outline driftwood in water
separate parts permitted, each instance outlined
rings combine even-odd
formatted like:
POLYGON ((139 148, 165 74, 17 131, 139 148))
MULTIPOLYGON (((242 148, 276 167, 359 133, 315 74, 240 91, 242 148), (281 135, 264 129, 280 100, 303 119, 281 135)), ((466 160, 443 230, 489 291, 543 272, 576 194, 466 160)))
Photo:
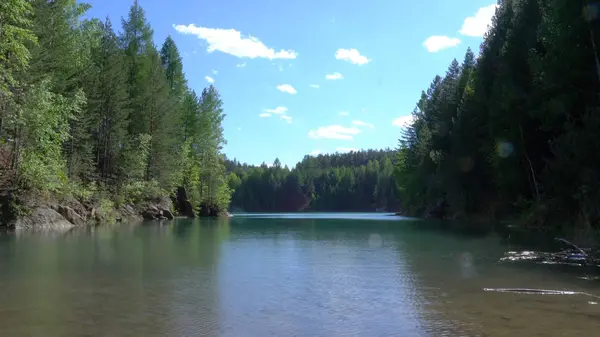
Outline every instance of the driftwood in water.
POLYGON ((557 264, 563 264, 581 266, 595 266, 600 267, 600 251, 595 251, 588 248, 583 249, 572 243, 562 238, 556 238, 556 240, 568 245, 570 248, 555 253, 526 251, 520 252, 507 252, 505 257, 501 258, 501 261, 524 261, 522 260, 532 261, 540 263, 557 264))
POLYGON ((576 291, 566 290, 555 290, 541 289, 519 288, 483 288, 484 291, 491 292, 500 292, 511 293, 526 294, 549 295, 582 295, 600 299, 600 297, 589 293, 576 291))

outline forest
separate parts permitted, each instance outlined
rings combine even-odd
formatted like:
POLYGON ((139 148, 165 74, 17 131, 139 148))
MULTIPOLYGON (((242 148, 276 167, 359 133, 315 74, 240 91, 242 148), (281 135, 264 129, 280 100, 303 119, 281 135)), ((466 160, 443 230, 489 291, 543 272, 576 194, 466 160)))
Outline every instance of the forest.
POLYGON ((306 211, 388 211, 397 209, 399 204, 394 174, 394 160, 397 152, 390 150, 369 150, 356 152, 328 154, 313 156, 307 156, 292 169, 282 166, 277 158, 271 166, 264 163, 260 166, 250 166, 234 161, 227 160, 226 165, 229 175, 229 185, 233 192, 230 209, 234 211, 283 212, 306 211))
POLYGON ((469 49, 461 63, 454 59, 443 76, 436 76, 418 100, 413 113, 414 121, 401 137, 395 173, 403 212, 412 215, 431 215, 451 218, 482 217, 486 219, 510 219, 529 226, 590 229, 600 227, 600 108, 600 66, 597 47, 599 35, 598 5, 584 1, 546 0, 502 0, 477 56, 469 49))
POLYGON ((582 1, 548 0, 502 0, 477 55, 469 48, 462 61, 452 60, 444 76, 436 76, 417 100, 412 124, 399 135, 399 149, 307 156, 291 170, 276 160, 272 165, 250 166, 225 158, 222 122, 225 115, 218 90, 212 85, 197 93, 188 87, 181 56, 171 36, 158 46, 154 43, 153 30, 136 0, 117 30, 109 19, 84 18, 90 5, 72 0, 5 0, 0 2, 0 191, 3 197, 17 193, 19 198, 96 200, 110 208, 154 197, 171 195, 182 186, 196 209, 206 206, 220 210, 263 211, 401 211, 406 215, 451 218, 506 219, 535 227, 600 228, 600 63, 597 49, 600 6, 582 1))
POLYGON ((110 20, 88 19, 83 17, 90 5, 72 0, 2 0, 0 4, 0 186, 3 194, 17 193, 19 197, 61 199, 73 197, 79 200, 97 199, 109 207, 138 202, 144 198, 168 196, 179 186, 185 187, 189 198, 195 206, 205 204, 225 211, 232 194, 228 186, 222 147, 225 143, 221 123, 225 115, 219 93, 212 85, 197 93, 189 88, 183 70, 182 59, 173 39, 169 36, 160 47, 154 44, 153 30, 137 0, 132 5, 118 32, 110 20))

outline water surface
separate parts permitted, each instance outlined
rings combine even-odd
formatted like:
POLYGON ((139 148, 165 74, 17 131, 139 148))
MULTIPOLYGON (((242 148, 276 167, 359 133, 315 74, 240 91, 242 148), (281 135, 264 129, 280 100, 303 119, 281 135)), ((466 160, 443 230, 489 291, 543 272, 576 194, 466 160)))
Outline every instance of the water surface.
POLYGON ((513 287, 579 291, 600 295, 599 281, 590 280, 589 270, 548 265, 497 263, 507 250, 527 249, 527 242, 516 244, 504 236, 481 231, 472 236, 448 230, 446 225, 437 225, 384 214, 254 214, 219 220, 182 220, 91 228, 52 235, 48 233, 17 233, 0 235, 0 334, 7 336, 501 336, 591 336, 597 334, 600 323, 599 299, 584 295, 553 296, 484 292, 483 288, 504 288, 513 287))

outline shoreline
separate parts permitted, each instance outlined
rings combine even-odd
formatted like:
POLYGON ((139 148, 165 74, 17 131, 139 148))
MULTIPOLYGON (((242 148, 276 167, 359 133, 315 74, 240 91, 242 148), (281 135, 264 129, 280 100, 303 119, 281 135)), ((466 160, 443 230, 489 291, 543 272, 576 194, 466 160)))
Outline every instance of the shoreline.
POLYGON ((157 220, 191 219, 197 217, 201 218, 220 217, 233 217, 228 211, 220 212, 212 212, 212 215, 204 215, 194 209, 189 201, 185 200, 189 209, 183 211, 176 198, 171 196, 161 196, 149 197, 136 203, 131 202, 116 206, 114 200, 95 197, 87 200, 79 200, 72 196, 60 198, 55 197, 9 196, 1 197, 0 203, 1 209, 0 230, 8 231, 21 230, 68 230, 72 228, 115 224, 125 222, 139 222, 157 220))

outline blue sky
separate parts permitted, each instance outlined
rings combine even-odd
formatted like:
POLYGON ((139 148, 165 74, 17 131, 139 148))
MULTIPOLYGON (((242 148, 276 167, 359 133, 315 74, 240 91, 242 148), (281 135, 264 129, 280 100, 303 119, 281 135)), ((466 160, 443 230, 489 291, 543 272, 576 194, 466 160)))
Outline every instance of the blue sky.
MULTIPOLYGON (((436 74, 443 74, 453 58, 462 59, 468 46, 477 52, 494 9, 494 0, 449 1, 445 0, 416 1, 396 0, 375 0, 371 2, 347 0, 258 0, 254 1, 212 0, 139 0, 155 32, 154 39, 159 46, 169 34, 174 38, 183 56, 185 73, 190 86, 199 92, 212 81, 221 94, 227 116, 224 122, 225 136, 228 142, 224 150, 227 156, 250 164, 271 163, 277 157, 290 168, 305 155, 359 149, 396 147, 402 123, 406 122, 420 95, 436 74)), ((102 18, 109 16, 115 27, 120 27, 120 17, 126 17, 131 0, 87 0, 93 7, 87 15, 102 18)))

